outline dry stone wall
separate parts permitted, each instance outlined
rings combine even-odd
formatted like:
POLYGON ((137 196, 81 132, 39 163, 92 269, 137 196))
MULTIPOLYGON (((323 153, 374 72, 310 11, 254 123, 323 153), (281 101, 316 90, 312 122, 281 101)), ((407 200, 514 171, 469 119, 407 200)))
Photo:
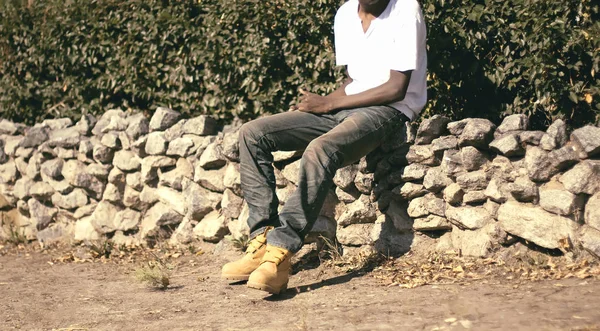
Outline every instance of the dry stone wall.
MULTIPOLYGON (((473 118, 452 122, 443 116, 434 116, 423 121, 418 128, 408 125, 388 139, 380 148, 354 164, 338 170, 317 222, 305 241, 314 242, 321 236, 338 240, 345 248, 369 246, 388 254, 402 253, 419 244, 417 237, 435 238, 438 250, 460 250, 464 255, 481 256, 522 239, 548 249, 582 248, 600 257, 600 128, 589 125, 569 133, 563 121, 557 120, 545 131, 528 131, 528 118, 523 115, 510 115, 497 127, 488 120, 473 118)), ((238 148, 238 123, 220 128, 212 118, 205 116, 183 119, 180 113, 167 108, 158 108, 150 120, 142 115, 110 110, 98 118, 86 114, 75 124, 69 119, 47 120, 32 127, 0 120, 0 207, 8 212, 2 220, 0 236, 6 238, 16 231, 31 240, 46 244, 60 240, 76 242, 108 239, 119 245, 144 245, 166 240, 176 245, 200 240, 217 243, 227 235, 237 238, 248 235, 248 211, 240 187, 238 148)), ((282 206, 295 188, 302 152, 274 152, 277 195, 282 206)))

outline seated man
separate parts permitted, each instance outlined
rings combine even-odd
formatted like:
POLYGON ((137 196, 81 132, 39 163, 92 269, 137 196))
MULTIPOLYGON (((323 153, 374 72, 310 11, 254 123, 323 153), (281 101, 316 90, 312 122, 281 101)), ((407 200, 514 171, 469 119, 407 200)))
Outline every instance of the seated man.
POLYGON ((337 169, 355 162, 376 148, 389 134, 416 117, 426 103, 426 32, 421 10, 416 0, 350 0, 337 11, 334 27, 336 59, 337 65, 346 65, 349 78, 333 93, 323 97, 303 90, 299 104, 291 111, 257 119, 242 126, 239 137, 241 185, 249 210, 248 224, 251 232, 251 240, 245 256, 237 261, 226 264, 222 270, 222 278, 236 281, 247 280, 247 286, 276 294, 287 288, 291 256, 301 248, 305 237, 316 221, 337 169), (288 151, 305 149, 301 161, 297 188, 279 214, 271 151, 288 151))

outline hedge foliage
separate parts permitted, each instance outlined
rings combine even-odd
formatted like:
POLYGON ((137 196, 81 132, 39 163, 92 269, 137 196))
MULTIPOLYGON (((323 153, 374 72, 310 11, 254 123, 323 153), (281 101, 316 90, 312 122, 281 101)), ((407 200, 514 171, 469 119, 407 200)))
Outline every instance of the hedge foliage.
MULTIPOLYGON (((335 11, 344 2, 339 0, 260 1, 256 0, 45 0, 0 0, 0 117, 31 123, 47 117, 68 116, 77 118, 82 111, 97 113, 112 107, 152 110, 157 106, 168 106, 188 114, 209 113, 227 121, 235 116, 246 119, 287 109, 297 96, 298 87, 305 87, 319 93, 331 92, 343 78, 343 70, 334 66, 332 24, 335 11)), ((497 121, 505 113, 526 113, 532 115, 538 128, 559 116, 575 126, 600 120, 600 55, 600 16, 598 3, 593 0, 424 0, 422 4, 428 27, 429 83, 429 101, 425 114, 443 113, 454 118, 470 116, 487 117, 497 121)))

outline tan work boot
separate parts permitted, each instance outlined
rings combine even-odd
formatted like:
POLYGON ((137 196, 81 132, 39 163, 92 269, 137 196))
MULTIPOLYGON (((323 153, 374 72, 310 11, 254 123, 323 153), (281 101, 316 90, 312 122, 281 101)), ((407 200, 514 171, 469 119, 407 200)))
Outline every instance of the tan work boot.
POLYGON ((261 290, 266 291, 272 294, 278 294, 281 292, 286 290, 289 278, 289 273, 291 266, 291 258, 293 254, 287 250, 275 246, 267 245, 265 254, 259 267, 251 273, 247 283, 248 287, 261 290))
POLYGON ((257 236, 250 241, 246 250, 246 254, 241 259, 225 264, 222 269, 222 278, 225 279, 235 281, 241 281, 248 280, 250 274, 260 266, 263 257, 266 251, 266 235, 273 227, 267 227, 263 233, 257 236))

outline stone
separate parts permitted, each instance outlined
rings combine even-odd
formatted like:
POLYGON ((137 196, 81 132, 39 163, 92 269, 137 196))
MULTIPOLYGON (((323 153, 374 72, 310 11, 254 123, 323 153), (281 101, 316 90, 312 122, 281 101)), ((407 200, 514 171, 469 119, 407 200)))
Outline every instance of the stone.
POLYGON ((3 164, 0 164, 0 183, 13 183, 16 181, 17 177, 17 168, 15 162, 11 161, 8 162, 3 164))
POLYGON ((378 163, 376 167, 374 174, 373 172, 373 177, 375 181, 380 181, 384 178, 391 172, 394 167, 385 159, 384 159, 378 163))
POLYGON ((446 176, 441 167, 435 167, 429 169, 424 177, 423 181, 423 185, 426 190, 436 193, 442 190, 449 185, 453 183, 453 182, 450 178, 446 176))
POLYGON ((447 125, 450 121, 449 119, 443 116, 439 115, 435 115, 422 121, 418 129, 415 144, 419 145, 423 145, 430 144, 432 140, 441 136, 446 130, 447 125))
POLYGON ((110 240, 114 245, 121 247, 125 246, 126 247, 132 247, 141 246, 142 242, 138 234, 130 235, 125 235, 123 231, 116 231, 110 240))
POLYGON ((226 168, 222 168, 214 170, 206 170, 198 164, 195 170, 194 181, 199 184, 203 187, 209 190, 222 193, 225 189, 225 187, 223 179, 225 174, 226 168))
POLYGON ((560 215, 571 215, 577 209, 582 209, 583 205, 583 201, 581 196, 578 196, 566 190, 562 184, 554 180, 543 185, 539 189, 539 205, 546 211, 560 215))
POLYGON ((406 155, 406 159, 409 164, 418 163, 431 166, 435 166, 440 164, 440 160, 436 156, 431 145, 411 145, 406 155))
POLYGON ((173 110, 165 107, 158 107, 151 118, 149 125, 150 131, 163 131, 177 123, 181 116, 179 112, 173 110))
POLYGON ((592 125, 588 125, 581 128, 574 130, 571 134, 571 139, 574 143, 578 145, 583 152, 584 157, 587 158, 595 156, 600 154, 600 128, 592 125))
POLYGON ((431 214, 443 217, 445 216, 445 204, 444 200, 435 196, 431 194, 425 196, 426 200, 426 205, 427 211, 431 214))
POLYGON ((485 257, 490 253, 498 246, 497 243, 503 234, 503 232, 496 223, 491 223, 480 229, 474 231, 470 230, 464 230, 457 228, 453 228, 451 234, 452 244, 455 249, 459 250, 462 255, 476 257, 485 257))
POLYGON ((162 168, 171 167, 175 166, 177 161, 175 159, 164 156, 149 156, 142 159, 141 166, 141 178, 144 183, 148 183, 152 181, 157 178, 157 169, 162 168))
POLYGON ((585 213, 584 215, 585 223, 598 230, 600 230, 600 192, 595 194, 589 198, 585 207, 585 213))
POLYGON ((194 142, 191 138, 187 137, 181 137, 173 140, 168 144, 168 148, 165 155, 171 156, 175 156, 186 157, 190 155, 192 150, 194 146, 194 142))
POLYGON ((502 122, 500 126, 498 127, 496 131, 502 133, 506 133, 514 131, 524 131, 528 129, 529 119, 527 115, 523 114, 514 114, 505 117, 502 122))
POLYGON ((463 203, 469 205, 474 205, 482 203, 486 201, 487 197, 484 191, 472 191, 465 193, 463 197, 463 203))
POLYGON ((106 147, 110 148, 111 149, 117 149, 121 147, 118 135, 118 133, 114 132, 110 132, 105 134, 101 137, 100 143, 106 147))
POLYGON ((172 209, 178 213, 182 215, 186 215, 187 211, 187 204, 186 197, 180 192, 165 186, 159 186, 156 190, 156 194, 158 197, 159 201, 168 206, 172 209))
POLYGON ((511 234, 532 242, 539 246, 550 249, 556 249, 560 247, 560 242, 565 239, 574 239, 577 224, 568 218, 550 213, 538 207, 513 201, 509 201, 499 207, 498 214, 498 219, 500 227, 505 231, 511 234))
POLYGON ((523 202, 537 202, 538 198, 538 186, 528 178, 518 177, 514 183, 509 183, 506 185, 506 189, 509 194, 518 201, 523 202))
POLYGON ((574 194, 579 194, 583 193, 592 195, 599 191, 600 191, 600 161, 584 160, 584 161, 576 165, 571 169, 563 174, 559 180, 567 190, 574 194))
POLYGON ((375 223, 371 230, 370 237, 373 246, 371 249, 368 245, 366 248, 369 252, 374 248, 375 252, 389 256, 399 256, 406 253, 410 250, 413 240, 414 234, 411 232, 407 232, 399 233, 394 227, 389 220, 386 219, 375 223))
POLYGON ((493 219, 486 209, 481 207, 466 206, 460 207, 455 207, 449 204, 446 205, 445 214, 446 218, 453 224, 462 229, 475 230, 481 228, 487 224, 493 222, 493 219))
POLYGON ((407 211, 408 215, 413 218, 417 218, 426 216, 429 214, 428 207, 428 197, 419 197, 410 201, 407 211))
POLYGON ((144 135, 134 141, 130 147, 130 150, 133 152, 138 156, 142 158, 146 157, 147 155, 145 151, 145 147, 147 140, 148 136, 144 135))
POLYGON ((351 246, 357 246, 368 245, 372 243, 371 234, 374 224, 352 224, 345 227, 338 227, 336 234, 338 240, 342 245, 351 246))
POLYGON ((14 185, 13 192, 14 197, 15 197, 21 200, 25 200, 31 196, 30 191, 34 183, 30 178, 26 177, 22 177, 16 181, 14 185))
POLYGON ((350 192, 347 192, 338 187, 336 187, 335 192, 336 195, 339 201, 340 201, 347 204, 355 201, 359 198, 361 194, 358 190, 354 188, 354 190, 350 190, 350 192))
POLYGON ((298 183, 300 167, 301 160, 297 160, 287 165, 283 168, 281 172, 282 176, 290 182, 294 184, 298 183))
POLYGON ((507 134, 496 139, 492 141, 489 146, 491 150, 508 157, 512 157, 524 155, 525 151, 521 145, 518 134, 507 134))
POLYGON ((156 188, 153 188, 145 185, 139 195, 140 202, 144 205, 149 206, 153 205, 154 204, 159 201, 158 195, 156 193, 156 188))
POLYGON ((97 206, 98 203, 92 200, 92 201, 84 206, 80 207, 74 212, 73 217, 76 219, 81 219, 87 216, 91 216, 97 206))
MULTIPOLYGON (((22 157, 18 157, 14 159, 15 166, 19 173, 23 176, 27 176, 27 172, 28 162, 22 157)), ((43 174, 44 173, 40 174, 43 175, 43 174)))
POLYGON ((225 170, 223 181, 224 186, 229 189, 233 191, 236 195, 241 196, 242 194, 241 184, 241 180, 239 170, 239 164, 235 163, 229 163, 225 170))
POLYGON ((165 138, 163 132, 152 132, 147 136, 147 140, 145 146, 145 150, 146 154, 151 155, 163 155, 167 152, 168 142, 165 138))
POLYGON ((420 184, 409 182, 400 185, 392 189, 392 193, 401 196, 403 199, 408 200, 416 198, 424 195, 428 193, 428 192, 422 184, 420 184))
POLYGON ((296 189, 296 186, 292 185, 290 185, 283 188, 276 188, 276 195, 280 205, 285 205, 285 203, 292 194, 296 189))
POLYGON ((186 187, 184 185, 183 195, 186 199, 187 203, 187 217, 192 220, 200 220, 210 212, 218 207, 222 199, 222 195, 217 193, 212 192, 203 188, 199 185, 193 182, 189 182, 186 187))
MULTIPOLYGON (((400 173, 400 179, 403 181, 417 181, 423 179, 430 168, 427 166, 419 164, 410 164, 399 171, 400 173)), ((390 184, 400 184, 400 182, 396 180, 389 179, 390 184)), ((392 175, 389 176, 392 177, 392 175)))
POLYGON ((444 174, 448 176, 453 177, 466 171, 462 164, 461 155, 460 151, 452 150, 446 150, 444 152, 440 166, 444 174))
POLYGON ((139 157, 132 152, 127 150, 122 150, 115 153, 113 161, 113 165, 121 170, 125 172, 130 172, 140 170, 141 166, 141 162, 139 157))
POLYGON ((105 184, 95 177, 87 173, 79 172, 68 182, 73 186, 85 189, 89 196, 95 199, 99 200, 102 196, 105 186, 105 184))
POLYGON ((239 136, 239 129, 234 131, 225 133, 223 137, 222 143, 221 154, 231 161, 235 162, 239 162, 239 142, 238 144, 239 136))
POLYGON ((504 184, 501 180, 495 179, 490 180, 488 185, 484 192, 484 196, 494 201, 499 203, 503 203, 507 201, 509 197, 509 193, 504 189, 504 184))
POLYGON ((57 223, 58 224, 53 224, 46 228, 37 232, 36 238, 39 244, 43 247, 53 243, 62 242, 68 242, 73 234, 73 225, 69 224, 57 223))
POLYGON ((8 120, 4 119, 0 119, 0 134, 7 135, 15 135, 18 133, 22 133, 25 128, 25 125, 18 123, 14 123, 8 120))
POLYGON ((385 140, 381 145, 382 152, 388 153, 397 149, 408 145, 414 143, 416 136, 417 128, 411 122, 405 122, 399 130, 394 130, 385 140))
POLYGON ((223 239, 225 235, 227 235, 229 231, 227 225, 228 222, 226 218, 217 211, 213 211, 207 215, 195 226, 193 231, 196 236, 205 241, 208 242, 216 243, 223 239))
POLYGON ((551 124, 542 138, 540 142, 539 146, 545 150, 549 151, 558 148, 562 147, 567 141, 568 137, 567 132, 567 128, 566 124, 563 120, 559 119, 551 124))
POLYGON ((175 168, 165 172, 162 172, 159 168, 159 184, 170 187, 179 191, 181 191, 183 186, 183 181, 185 178, 189 179, 193 179, 195 173, 192 164, 188 160, 184 158, 179 158, 175 168))
POLYGON ((309 243, 316 242, 322 238, 326 238, 330 240, 335 240, 337 231, 336 226, 336 221, 324 216, 318 216, 313 226, 310 231, 305 238, 304 244, 309 243))
POLYGON ((123 198, 123 194, 122 189, 115 185, 111 183, 108 183, 104 191, 102 196, 102 200, 112 202, 117 204, 121 202, 123 198))
POLYGON ((519 139, 522 143, 535 146, 538 146, 541 140, 545 133, 546 132, 540 131, 524 131, 519 133, 519 139))
POLYGON ((431 231, 448 230, 452 229, 451 225, 446 218, 435 215, 428 215, 428 216, 415 219, 413 225, 413 230, 423 232, 431 231))
POLYGON ((35 224, 38 231, 45 229, 51 223, 58 212, 58 209, 49 207, 46 206, 36 199, 31 197, 27 202, 30 217, 35 224))
POLYGON ((32 155, 34 151, 34 148, 27 148, 19 147, 16 149, 15 156, 17 158, 21 157, 25 159, 29 159, 32 155))
POLYGON ((35 153, 29 160, 28 164, 26 168, 26 176, 27 176, 33 179, 37 179, 40 175, 41 167, 42 164, 45 160, 42 154, 40 153, 35 153))
POLYGON ((474 118, 476 119, 469 119, 461 133, 459 137, 459 146, 473 146, 482 148, 486 148, 493 138, 493 134, 496 127, 493 123, 486 119, 474 118))
POLYGON ((99 143, 95 145, 94 146, 92 154, 93 159, 97 162, 107 164, 107 163, 111 163, 114 155, 114 150, 102 144, 99 143))
POLYGON ((19 145, 22 148, 29 148, 36 147, 44 143, 49 140, 48 127, 44 126, 38 127, 32 127, 27 130, 23 139, 19 145))
POLYGON ((413 227, 413 220, 409 214, 408 209, 406 202, 391 201, 385 213, 384 218, 391 221, 397 231, 402 232, 411 231, 413 227))
POLYGON ((4 152, 7 156, 14 157, 16 156, 16 152, 20 145, 23 139, 24 139, 23 136, 6 136, 4 139, 4 144, 3 148, 4 152))
POLYGON ((69 118, 60 118, 56 119, 46 119, 41 122, 41 123, 34 125, 36 126, 47 127, 51 130, 54 131, 66 128, 72 126, 73 124, 72 120, 69 118))
MULTIPOLYGON (((169 127, 165 129, 164 134, 166 140, 170 142, 174 140, 175 139, 182 137, 184 135, 183 131, 183 127, 187 121, 187 119, 181 119, 176 123, 169 127)), ((198 136, 194 135, 192 135, 196 137, 198 136)))
POLYGON ((193 242, 195 238, 194 237, 193 230, 196 224, 196 222, 184 217, 169 239, 169 243, 176 246, 179 245, 185 245, 189 244, 193 242))
POLYGON ((216 142, 210 143, 201 155, 197 165, 205 169, 217 169, 223 167, 227 162, 220 152, 220 148, 216 142))
POLYGON ((49 132, 49 137, 47 142, 46 142, 49 147, 53 147, 72 148, 78 147, 81 140, 80 134, 76 127, 71 127, 49 132))
POLYGON ((497 212, 500 206, 500 204, 491 200, 487 200, 483 205, 483 209, 484 207, 488 212, 492 218, 497 219, 497 212))
POLYGON ((29 192, 34 198, 41 200, 48 200, 54 193, 55 192, 52 186, 44 182, 35 182, 31 188, 29 192))
MULTIPOLYGON (((49 160, 42 163, 40 171, 46 175, 54 179, 60 179, 62 175, 62 168, 65 162, 61 159, 52 159, 54 160, 49 160)), ((0 175, 2 173, 1 169, 0 171, 0 175)))
POLYGON ((111 233, 117 230, 117 227, 115 223, 115 218, 117 213, 123 209, 115 204, 108 201, 100 201, 94 210, 91 216, 92 218, 92 224, 95 230, 100 233, 103 234, 111 233))
POLYGON ((462 203, 462 199, 464 195, 464 192, 461 188, 457 183, 452 183, 444 189, 443 194, 444 198, 445 199, 443 200, 452 205, 458 205, 462 203))
POLYGON ((338 187, 343 190, 349 190, 354 188, 354 181, 356 176, 358 172, 358 168, 356 164, 352 164, 342 168, 338 169, 333 179, 334 184, 338 187))
MULTIPOLYGON (((272 169, 274 170, 275 182, 275 186, 281 188, 288 186, 290 184, 291 184, 283 175, 280 169, 279 169, 275 167, 272 169)), ((239 172, 239 164, 236 164, 236 167, 239 172)))
POLYGON ((135 141, 140 137, 149 133, 149 122, 143 113, 138 113, 128 118, 128 123, 127 128, 125 131, 130 138, 135 141))
POLYGON ((182 130, 183 134, 194 134, 199 136, 214 135, 217 133, 217 122, 212 118, 206 115, 200 115, 200 116, 187 120, 184 124, 182 130))
MULTIPOLYGON (((57 147, 53 149, 52 153, 57 157, 65 160, 78 158, 78 152, 74 149, 66 149, 61 147, 57 147)), ((91 159, 90 162, 92 162, 91 159)))
POLYGON ((339 218, 337 218, 338 225, 343 227, 347 226, 351 224, 362 223, 374 223, 377 217, 375 208, 369 200, 369 196, 363 195, 359 199, 352 203, 346 205, 346 209, 339 218))
POLYGON ((124 187, 123 200, 123 205, 128 208, 131 208, 137 210, 142 210, 144 206, 140 198, 140 192, 131 187, 127 185, 124 187))
POLYGON ((365 174, 361 172, 357 172, 354 182, 354 183, 359 192, 363 193, 364 194, 370 194, 374 184, 374 174, 365 174))
POLYGON ((104 127, 101 129, 101 133, 106 133, 112 131, 125 131, 128 127, 128 120, 122 117, 118 116, 112 116, 109 120, 108 124, 104 127))
POLYGON ((452 135, 459 136, 461 135, 464 129, 467 124, 471 119, 465 119, 457 121, 448 123, 447 128, 448 130, 452 135))
POLYGON ((302 156, 304 151, 302 150, 299 150, 295 151, 276 151, 271 153, 273 157, 273 162, 286 162, 295 160, 302 156))
POLYGON ((113 184, 118 185, 125 183, 126 174, 119 169, 115 167, 113 167, 110 171, 107 178, 108 182, 113 184))
POLYGON ((76 241, 92 241, 100 239, 101 234, 97 232, 92 224, 92 217, 84 217, 76 222, 74 226, 73 235, 73 239, 76 241))
POLYGON ((93 153, 93 146, 94 146, 90 140, 81 140, 79 146, 79 150, 78 148, 79 153, 84 155, 87 157, 92 157, 93 153))
POLYGON ((87 205, 88 201, 88 198, 83 189, 75 189, 68 194, 64 195, 57 192, 54 193, 51 198, 53 205, 60 208, 70 210, 78 208, 87 205))
POLYGON ((112 169, 112 165, 108 164, 104 164, 92 163, 93 164, 89 164, 85 169, 85 173, 86 172, 91 175, 100 179, 105 180, 107 179, 112 169))
POLYGON ((81 118, 80 119, 75 125, 75 126, 80 134, 85 136, 89 135, 97 123, 96 117, 90 114, 82 114, 81 118))
POLYGON ((461 175, 456 178, 456 181, 464 191, 484 190, 488 185, 488 180, 486 174, 482 169, 477 171, 469 172, 461 175))
POLYGON ((454 136, 451 135, 447 136, 443 136, 435 139, 431 142, 434 153, 441 152, 445 150, 452 149, 456 149, 458 146, 458 139, 454 136))
POLYGON ((579 232, 578 237, 580 245, 588 252, 600 260, 600 230, 587 226, 583 226, 579 232))
POLYGON ((130 209, 125 209, 116 213, 114 221, 116 229, 120 231, 127 231, 137 229, 141 219, 142 215, 140 212, 130 209))
POLYGON ((243 200, 242 198, 236 195, 230 190, 226 189, 223 194, 223 197, 221 203, 221 210, 224 216, 231 219, 239 218, 240 213, 242 208, 243 200))
POLYGON ((160 202, 158 202, 145 213, 139 226, 139 231, 141 239, 158 238, 165 234, 160 227, 167 226, 175 226, 182 222, 183 216, 170 208, 170 206, 160 202))

